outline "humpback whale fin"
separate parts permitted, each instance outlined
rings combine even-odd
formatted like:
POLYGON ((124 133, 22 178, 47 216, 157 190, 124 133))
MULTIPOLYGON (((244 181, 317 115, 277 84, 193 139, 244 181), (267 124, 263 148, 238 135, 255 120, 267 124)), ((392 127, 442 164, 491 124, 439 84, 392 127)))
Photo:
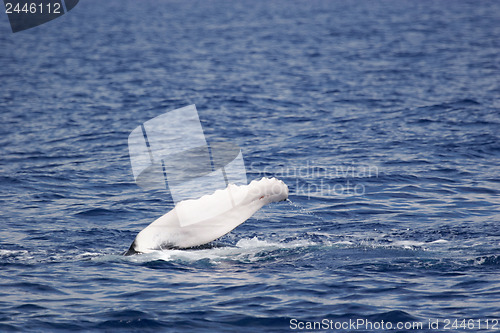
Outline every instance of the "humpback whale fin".
POLYGON ((259 181, 255 180, 249 184, 240 186, 229 184, 225 189, 216 191, 212 194, 203 196, 198 199, 181 200, 173 209, 153 222, 138 234, 129 249, 125 254, 146 253, 157 250, 173 248, 190 248, 206 244, 228 233, 252 216, 255 212, 268 203, 286 200, 288 196, 288 186, 283 182, 275 178, 263 178, 259 181))

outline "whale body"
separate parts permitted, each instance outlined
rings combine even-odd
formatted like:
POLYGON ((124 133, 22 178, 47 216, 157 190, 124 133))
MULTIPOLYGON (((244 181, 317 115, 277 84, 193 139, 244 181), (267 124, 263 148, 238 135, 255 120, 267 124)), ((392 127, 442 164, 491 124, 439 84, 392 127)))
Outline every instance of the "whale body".
POLYGON ((138 234, 126 254, 146 253, 166 249, 183 249, 197 247, 213 241, 228 233, 248 219, 256 212, 265 205, 274 202, 283 201, 288 198, 288 187, 284 182, 275 178, 263 178, 259 180, 254 180, 250 184, 239 186, 230 183, 225 189, 218 190, 213 193, 194 200, 192 199, 180 201, 173 209, 153 222, 138 234))

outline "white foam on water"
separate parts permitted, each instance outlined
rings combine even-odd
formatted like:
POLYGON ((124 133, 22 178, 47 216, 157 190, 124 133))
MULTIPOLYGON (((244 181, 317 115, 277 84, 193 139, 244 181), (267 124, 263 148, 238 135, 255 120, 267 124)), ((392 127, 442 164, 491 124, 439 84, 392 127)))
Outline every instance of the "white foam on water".
POLYGON ((0 256, 5 257, 10 256, 25 255, 29 252, 25 250, 14 250, 0 249, 0 256))
POLYGON ((433 241, 427 244, 446 244, 450 242, 447 240, 442 239, 438 239, 438 240, 433 241))
POLYGON ((348 246, 356 244, 350 241, 338 241, 336 242, 331 243, 331 245, 346 245, 348 246))
POLYGON ((315 243, 304 240, 299 240, 288 242, 276 242, 258 239, 256 236, 252 238, 244 238, 238 241, 235 246, 217 247, 206 249, 174 250, 160 250, 149 253, 123 257, 127 260, 141 263, 159 260, 169 261, 192 262, 207 260, 215 264, 226 261, 255 261, 262 258, 256 255, 270 251, 291 249, 316 245, 315 243))
POLYGON ((405 249, 411 249, 416 247, 420 247, 424 245, 425 243, 423 242, 407 240, 403 240, 399 241, 396 241, 392 243, 392 246, 399 247, 401 247, 405 249))

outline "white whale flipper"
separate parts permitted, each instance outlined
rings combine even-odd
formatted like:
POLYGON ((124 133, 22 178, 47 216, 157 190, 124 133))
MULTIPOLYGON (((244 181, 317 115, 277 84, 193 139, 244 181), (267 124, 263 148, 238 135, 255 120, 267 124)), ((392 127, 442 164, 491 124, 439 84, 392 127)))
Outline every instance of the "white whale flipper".
POLYGON ((138 234, 126 254, 145 253, 168 248, 190 248, 206 244, 228 233, 252 216, 255 212, 268 203, 286 200, 288 196, 288 186, 283 182, 275 178, 263 178, 258 181, 253 181, 248 185, 239 186, 231 184, 224 190, 217 190, 213 194, 204 196, 195 200, 185 200, 180 202, 170 211, 153 222, 138 234))

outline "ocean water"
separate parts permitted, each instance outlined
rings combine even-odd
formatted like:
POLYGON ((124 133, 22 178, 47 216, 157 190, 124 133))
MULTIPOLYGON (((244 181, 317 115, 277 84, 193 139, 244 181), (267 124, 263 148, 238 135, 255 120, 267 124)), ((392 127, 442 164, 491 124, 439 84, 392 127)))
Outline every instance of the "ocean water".
POLYGON ((0 331, 52 331, 285 332, 316 328, 323 331, 476 331, 500 331, 500 3, 492 1, 249 1, 81 1, 71 12, 42 26, 12 34, 5 13, 0 14, 0 331), (142 190, 133 181, 126 140, 133 129, 153 117, 189 104, 196 104, 207 139, 227 139, 241 146, 250 180, 272 175, 288 183, 291 201, 268 205, 231 233, 202 249, 164 251, 145 255, 123 256, 138 232, 174 206, 168 192, 142 190), (360 326, 334 326, 359 320, 360 326))

